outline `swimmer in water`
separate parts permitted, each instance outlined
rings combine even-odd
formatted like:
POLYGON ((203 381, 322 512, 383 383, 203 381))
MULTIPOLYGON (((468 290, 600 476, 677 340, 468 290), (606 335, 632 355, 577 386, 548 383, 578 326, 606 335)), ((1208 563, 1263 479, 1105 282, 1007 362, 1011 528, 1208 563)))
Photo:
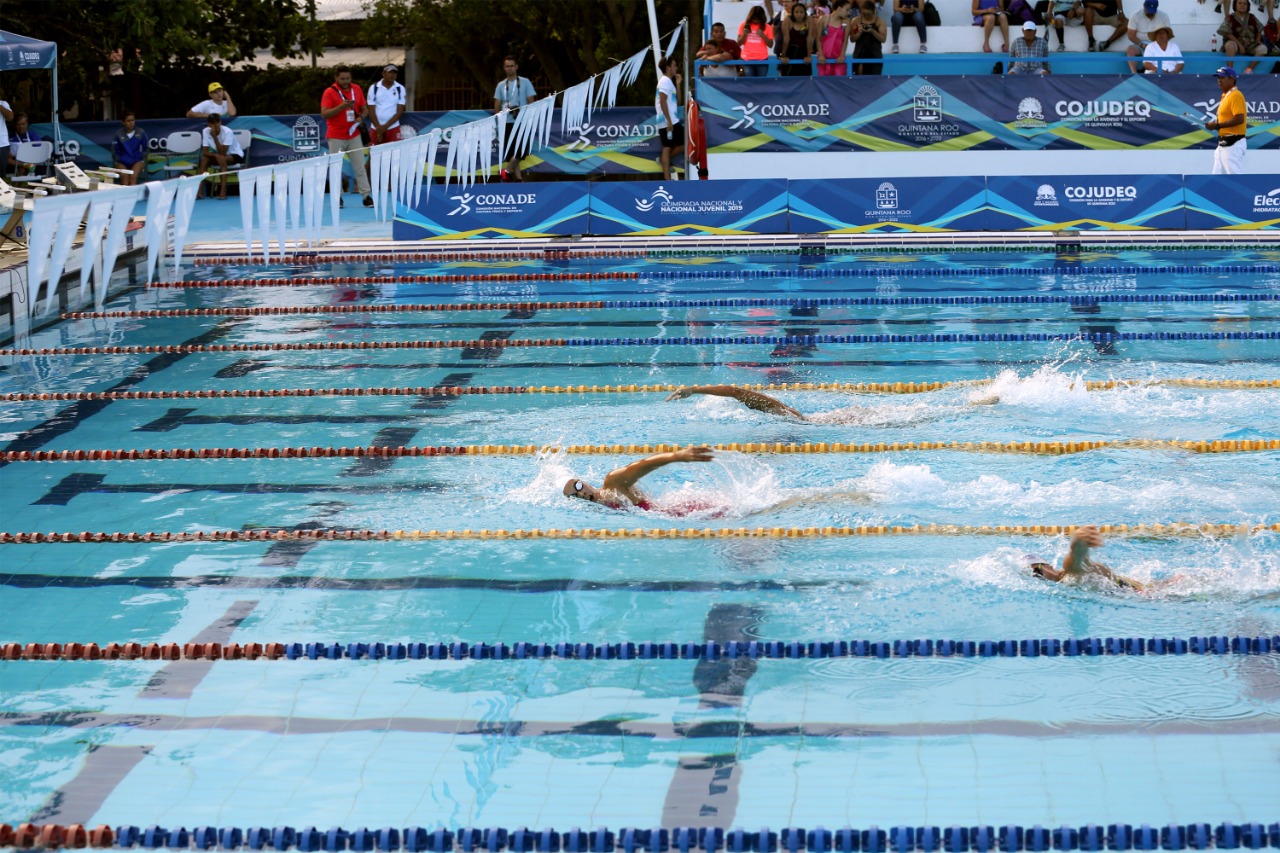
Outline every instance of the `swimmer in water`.
MULTIPOLYGON (((829 411, 807 415, 766 394, 730 385, 698 385, 680 388, 666 397, 667 401, 681 400, 696 394, 731 398, 740 402, 750 409, 808 423, 853 425, 883 420, 883 416, 866 407, 858 406, 849 406, 829 411)), ((970 405, 998 403, 998 396, 992 396, 974 401, 970 405)), ((913 416, 905 419, 903 423, 921 423, 933 417, 913 416)))
POLYGON ((696 446, 674 451, 655 454, 608 473, 599 488, 595 487, 576 477, 571 477, 563 486, 562 493, 567 497, 575 497, 615 509, 627 509, 633 506, 643 510, 652 510, 652 501, 636 486, 640 479, 656 470, 669 464, 679 462, 710 462, 714 455, 710 447, 696 446))
POLYGON ((1071 535, 1069 550, 1063 559, 1061 570, 1046 562, 1034 559, 1028 564, 1034 576, 1057 582, 1071 581, 1077 582, 1088 577, 1098 577, 1111 582, 1121 588, 1142 592, 1149 589, 1154 585, 1144 584, 1114 572, 1108 567, 1090 559, 1090 550, 1104 545, 1102 533, 1092 525, 1078 528, 1071 535))

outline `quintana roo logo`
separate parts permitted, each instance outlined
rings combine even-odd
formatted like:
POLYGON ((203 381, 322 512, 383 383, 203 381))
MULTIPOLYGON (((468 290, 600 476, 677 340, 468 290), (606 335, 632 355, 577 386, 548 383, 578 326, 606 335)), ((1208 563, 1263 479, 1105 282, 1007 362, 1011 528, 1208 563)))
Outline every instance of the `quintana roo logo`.
POLYGON ((451 200, 458 202, 458 206, 446 214, 447 216, 464 215, 471 211, 470 202, 476 197, 471 193, 464 193, 460 195, 450 196, 451 200))
POLYGON ((744 105, 736 105, 732 107, 732 111, 741 112, 742 116, 733 124, 729 128, 729 130, 749 129, 754 127, 756 122, 755 115, 760 106, 753 102, 749 101, 744 105))
POLYGON ((653 191, 648 199, 636 198, 635 203, 636 209, 642 212, 648 212, 654 209, 660 199, 663 203, 672 201, 673 197, 661 184, 657 189, 653 191))

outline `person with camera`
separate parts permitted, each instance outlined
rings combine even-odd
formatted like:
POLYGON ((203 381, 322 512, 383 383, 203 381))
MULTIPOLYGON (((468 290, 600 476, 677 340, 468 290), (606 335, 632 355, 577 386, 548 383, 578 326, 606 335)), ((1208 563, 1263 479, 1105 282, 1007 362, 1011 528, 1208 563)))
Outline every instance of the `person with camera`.
MULTIPOLYGON (((514 122, 521 107, 533 103, 537 94, 531 81, 518 75, 519 66, 515 56, 505 56, 503 65, 505 77, 498 83, 494 95, 494 110, 495 114, 505 109, 509 111, 508 127, 514 122)), ((507 137, 512 143, 509 161, 501 174, 502 180, 523 181, 520 164, 522 158, 514 145, 514 135, 509 132, 507 137)))
MULTIPOLYGON (((863 0, 858 16, 850 20, 848 32, 850 40, 853 44, 853 60, 864 59, 879 60, 883 58, 883 44, 888 37, 885 23, 877 14, 876 0, 863 0)), ((883 65, 879 62, 867 62, 859 63, 855 61, 852 67, 854 75, 879 75, 883 73, 883 65)))
POLYGON ((678 71, 678 62, 674 56, 668 56, 662 60, 660 67, 662 75, 658 83, 655 99, 655 109, 659 123, 659 136, 661 147, 661 161, 663 180, 671 180, 672 176, 671 159, 675 150, 683 149, 685 141, 684 126, 679 120, 679 88, 681 77, 678 71))
POLYGON ((373 207, 370 184, 366 168, 365 148, 367 144, 363 136, 369 132, 365 123, 368 109, 364 93, 358 85, 352 82, 352 74, 349 67, 343 65, 336 68, 334 83, 327 88, 322 96, 320 113, 327 123, 326 134, 330 153, 345 153, 351 162, 357 190, 362 196, 364 207, 373 207))

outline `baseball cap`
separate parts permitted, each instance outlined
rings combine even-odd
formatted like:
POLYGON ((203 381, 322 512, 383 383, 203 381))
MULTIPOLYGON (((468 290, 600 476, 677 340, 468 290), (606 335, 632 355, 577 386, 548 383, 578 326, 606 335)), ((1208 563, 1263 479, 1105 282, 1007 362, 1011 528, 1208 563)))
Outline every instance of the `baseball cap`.
POLYGON ((1025 31, 1037 31, 1037 26, 1034 22, 1030 21, 1025 21, 1022 28, 1025 31))
POLYGON ((1145 0, 1143 5, 1145 11, 1149 12, 1153 12, 1157 10, 1159 5, 1158 0, 1145 0))
POLYGON ((208 93, 211 94, 220 89, 225 88, 219 83, 215 82, 209 84, 208 89, 208 93))
POLYGON ((1214 76, 1218 78, 1228 77, 1229 78, 1236 79, 1238 75, 1234 68, 1224 66, 1217 69, 1214 76))
POLYGON ((398 69, 396 65, 392 64, 387 64, 383 69, 384 72, 397 72, 398 74, 398 69))

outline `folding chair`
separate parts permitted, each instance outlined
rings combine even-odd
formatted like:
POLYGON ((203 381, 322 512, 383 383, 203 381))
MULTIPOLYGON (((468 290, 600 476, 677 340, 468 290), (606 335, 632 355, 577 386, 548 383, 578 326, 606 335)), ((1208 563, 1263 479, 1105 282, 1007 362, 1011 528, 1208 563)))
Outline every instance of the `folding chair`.
POLYGON ((54 144, 50 141, 43 140, 35 142, 20 142, 14 152, 20 172, 25 173, 27 165, 36 167, 34 173, 30 175, 24 174, 16 175, 12 178, 13 184, 21 184, 38 182, 49 176, 49 165, 52 159, 54 144))
POLYGON ((194 155, 198 155, 201 147, 202 137, 201 132, 187 131, 180 131, 168 135, 166 142, 165 164, 162 168, 166 174, 173 172, 193 172, 198 164, 198 156, 182 165, 173 165, 174 158, 190 158, 194 155))

